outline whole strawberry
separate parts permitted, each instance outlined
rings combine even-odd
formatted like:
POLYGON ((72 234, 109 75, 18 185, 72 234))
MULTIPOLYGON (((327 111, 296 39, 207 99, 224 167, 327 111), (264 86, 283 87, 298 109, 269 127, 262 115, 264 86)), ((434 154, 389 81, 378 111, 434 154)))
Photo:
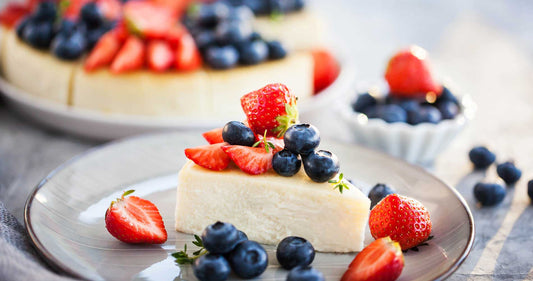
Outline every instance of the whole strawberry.
POLYGON ((398 97, 408 98, 417 97, 424 97, 429 91, 439 96, 442 91, 442 86, 435 81, 431 72, 427 58, 427 52, 419 46, 412 46, 409 48, 399 52, 391 58, 388 64, 385 76, 386 81, 388 82, 391 95, 398 97))
POLYGON ((297 123, 298 113, 296 106, 296 98, 285 85, 277 83, 278 84, 270 84, 256 91, 251 92, 245 95, 241 99, 241 105, 246 115, 249 126, 256 134, 262 135, 266 132, 266 136, 271 136, 282 137, 286 130, 291 126, 297 123))
POLYGON ((417 200, 408 197, 392 194, 386 197, 382 200, 371 210, 369 220, 369 225, 372 236, 376 239, 389 236, 393 240, 398 242, 403 250, 414 247, 427 240, 431 232, 432 226, 429 213, 425 207, 417 200))
POLYGON ((125 192, 121 197, 111 203, 110 207, 106 210, 105 219, 106 227, 110 234, 119 240, 126 243, 138 243, 159 244, 164 243, 167 239, 167 233, 161 216, 156 206, 150 201, 134 196, 127 196, 135 191, 131 190, 125 192))

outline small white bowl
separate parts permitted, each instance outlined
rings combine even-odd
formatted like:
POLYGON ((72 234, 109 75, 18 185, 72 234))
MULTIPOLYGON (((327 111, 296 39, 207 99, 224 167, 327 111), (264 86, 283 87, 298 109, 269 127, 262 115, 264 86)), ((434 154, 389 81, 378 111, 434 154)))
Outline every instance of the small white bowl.
POLYGON ((411 163, 423 166, 431 166, 439 153, 443 151, 466 125, 467 121, 473 118, 476 108, 475 104, 469 95, 456 95, 460 102, 460 112, 454 119, 444 120, 437 124, 427 123, 422 123, 417 125, 413 125, 406 123, 388 123, 381 119, 377 118, 373 118, 369 119, 365 114, 354 111, 351 106, 352 100, 347 100, 339 105, 339 113, 342 119, 350 129, 350 135, 356 143, 375 149, 380 150, 411 163))

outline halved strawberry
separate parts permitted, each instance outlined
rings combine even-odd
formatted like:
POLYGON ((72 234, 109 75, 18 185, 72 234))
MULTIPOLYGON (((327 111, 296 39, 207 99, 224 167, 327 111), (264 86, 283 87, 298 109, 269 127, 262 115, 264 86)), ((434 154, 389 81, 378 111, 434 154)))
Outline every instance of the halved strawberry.
POLYGON ((256 175, 264 173, 268 171, 272 166, 273 151, 271 150, 267 151, 264 147, 251 147, 236 145, 227 145, 222 147, 222 149, 241 170, 247 173, 252 175, 256 175))
POLYGON ((171 27, 175 25, 177 21, 177 17, 175 12, 161 5, 146 1, 129 1, 124 6, 123 12, 126 23, 131 32, 146 38, 153 39, 164 39, 171 27))
POLYGON ((170 46, 166 41, 158 40, 153 40, 148 43, 147 52, 148 59, 147 63, 150 68, 151 69, 157 72, 162 72, 168 69, 173 65, 174 61, 174 53, 170 46))
POLYGON ((230 164, 230 159, 226 153, 222 149, 223 146, 227 145, 227 143, 216 143, 218 144, 213 144, 190 148, 185 149, 185 154, 187 158, 191 160, 195 163, 200 166, 208 169, 218 171, 223 170, 230 164))
MULTIPOLYGON (((266 142, 271 144, 275 147, 273 147, 274 154, 282 150, 283 150, 285 144, 283 138, 279 138, 271 136, 267 136, 266 138, 266 142)), ((256 135, 256 139, 257 143, 259 143, 258 147, 265 147, 265 141, 263 141, 264 137, 265 136, 260 135, 256 135)))
POLYGON ((152 2, 165 6, 170 9, 174 11, 179 15, 181 15, 184 13, 188 6, 192 1, 193 0, 152 0, 152 2))
POLYGON ((180 43, 182 38, 187 32, 186 28, 181 24, 177 23, 170 28, 166 36, 165 40, 173 47, 177 47, 180 43))
POLYGON ((97 0, 97 5, 100 9, 105 17, 108 19, 112 20, 116 20, 120 18, 122 14, 122 5, 120 1, 118 0, 97 0))
POLYGON ((160 244, 164 243, 167 239, 167 234, 163 220, 156 206, 150 201, 134 196, 125 197, 133 192, 132 190, 124 192, 121 197, 111 203, 105 214, 105 221, 106 227, 110 234, 119 240, 128 243, 137 243, 160 244))
POLYGON ((325 49, 317 49, 312 51, 314 62, 314 93, 316 94, 326 88, 333 83, 339 74, 340 70, 340 67, 337 61, 329 51, 325 49))
POLYGON ((213 144, 220 143, 224 142, 222 135, 222 132, 223 128, 217 128, 203 133, 202 136, 205 137, 203 138, 209 142, 207 143, 213 144))
POLYGON ((175 65, 178 70, 189 71, 196 70, 202 66, 202 58, 200 53, 196 46, 193 37, 188 33, 183 34, 179 43, 176 50, 176 56, 175 65))
POLYGON ((119 39, 113 31, 109 31, 101 37, 89 55, 84 65, 84 69, 89 72, 97 69, 101 67, 109 65, 113 60, 120 49, 121 43, 119 39))
POLYGON ((142 68, 144 64, 145 60, 146 53, 145 46, 142 40, 135 36, 129 36, 124 44, 113 61, 110 69, 112 73, 122 73, 137 70, 142 68))
POLYGON ((363 249, 350 264, 348 269, 342 277, 340 281, 370 281, 374 280, 387 281, 392 281, 397 279, 400 275, 404 266, 404 258, 400 247, 398 243, 393 241, 388 237, 376 240, 363 249))
POLYGON ((7 27, 12 27, 16 25, 16 23, 31 12, 29 5, 21 3, 14 2, 10 2, 6 6, 0 13, 0 23, 7 27))

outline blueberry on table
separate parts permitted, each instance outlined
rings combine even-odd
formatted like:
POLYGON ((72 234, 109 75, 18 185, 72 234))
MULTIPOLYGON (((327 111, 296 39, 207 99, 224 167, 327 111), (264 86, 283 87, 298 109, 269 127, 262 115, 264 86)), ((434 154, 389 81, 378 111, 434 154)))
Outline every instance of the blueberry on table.
POLYGON ((87 24, 88 27, 97 27, 101 26, 104 22, 104 18, 103 14, 98 6, 97 6, 96 2, 89 2, 82 7, 80 13, 80 17, 83 22, 87 24))
POLYGON ((293 268, 289 273, 286 280, 289 281, 324 281, 325 279, 322 273, 315 269, 311 267, 307 266, 303 267, 300 266, 293 268))
POLYGON ((303 238, 294 236, 290 236, 283 239, 278 245, 276 251, 276 256, 278 261, 283 268, 289 270, 297 266, 306 266, 310 265, 313 261, 315 256, 315 252, 314 248, 310 242, 303 238))
POLYGON ((532 200, 533 202, 533 180, 530 180, 528 183, 528 195, 531 201, 532 200))
POLYGON ((218 222, 208 226, 204 231, 201 236, 203 244, 206 250, 213 254, 224 254, 228 253, 234 249, 236 245, 239 241, 239 234, 237 229, 231 224, 218 221, 218 222))
POLYGON ((414 125, 416 125, 422 123, 431 123, 435 124, 439 123, 442 119, 442 116, 440 111, 436 108, 432 106, 426 105, 420 107, 418 111, 410 111, 407 113, 408 119, 408 123, 414 125))
POLYGON ((330 180, 336 176, 339 173, 340 167, 338 159, 336 155, 328 151, 321 150, 319 151, 310 153, 309 155, 303 156, 304 169, 306 173, 313 181, 318 182, 325 182, 330 180))
POLYGON ((222 281, 227 280, 231 271, 229 264, 226 259, 222 256, 213 254, 207 254, 196 259, 193 264, 193 271, 195 276, 201 281, 222 281))
POLYGON ((352 106, 353 110, 357 112, 364 113, 366 109, 377 104, 377 99, 368 93, 363 93, 358 95, 357 99, 353 102, 352 106))
POLYGON ((239 58, 239 55, 236 49, 232 46, 223 46, 225 47, 212 46, 207 49, 206 54, 206 61, 209 65, 211 67, 215 69, 228 69, 236 66, 239 58))
POLYGON ((223 128, 222 133, 223 140, 228 143, 232 145, 253 146, 255 142, 255 136, 252 130, 243 123, 238 121, 231 121, 226 124, 223 128))
POLYGON ((320 142, 320 134, 318 130, 315 126, 308 124, 298 124, 292 126, 285 132, 284 136, 284 140, 285 148, 292 152, 297 154, 306 155, 314 151, 318 146, 320 142))
POLYGON ((65 60, 75 60, 81 57, 86 49, 86 39, 81 32, 73 32, 70 36, 64 35, 60 35, 55 37, 52 43, 51 49, 54 55, 59 58, 65 60))
POLYGON ((479 146, 471 149, 469 153, 469 157, 471 161, 474 165, 475 169, 484 169, 490 166, 496 159, 496 158, 495 154, 490 151, 485 147, 481 146, 479 146))
POLYGON ((503 179, 506 184, 513 184, 517 182, 520 178, 522 174, 521 170, 516 167, 513 162, 506 162, 498 165, 497 166, 497 173, 499 177, 503 179))
POLYGON ((282 176, 289 177, 295 175, 300 170, 301 166, 301 162, 300 157, 296 154, 286 149, 284 149, 274 154, 272 161, 272 166, 274 170, 277 173, 282 176))
POLYGON ((389 195, 397 192, 392 188, 385 184, 379 183, 378 183, 371 189, 368 195, 368 196, 371 201, 371 203, 370 210, 384 198, 389 195))
POLYGON ((253 32, 252 28, 251 23, 247 22, 235 21, 224 21, 216 26, 215 31, 215 37, 218 43, 223 45, 232 44, 236 44, 248 40, 253 32))
POLYGON ((287 50, 286 49, 280 41, 275 40, 267 42, 269 57, 269 59, 275 60, 284 58, 287 54, 287 50))
POLYGON ((39 3, 33 15, 37 21, 53 23, 53 22, 56 18, 57 14, 57 8, 56 4, 51 1, 44 1, 40 3, 39 3))
POLYGON ((474 195, 476 199, 480 202, 482 206, 493 206, 498 204, 502 202, 506 195, 506 189, 502 185, 494 183, 477 183, 474 188, 474 195))
POLYGON ((266 269, 268 265, 268 256, 265 250, 261 245, 254 241, 247 240, 238 244, 236 248, 229 254, 228 259, 230 265, 236 275, 242 278, 248 279, 256 277, 262 274, 266 269))
POLYGON ((437 104, 437 107, 441 113, 442 117, 442 119, 452 119, 456 117, 459 112, 459 106, 455 103, 451 101, 444 101, 437 104))
POLYGON ((260 40, 256 40, 243 45, 243 46, 240 50, 240 60, 242 64, 247 65, 253 65, 258 64, 268 59, 269 55, 268 47, 265 42, 260 40))
POLYGON ((53 24, 48 22, 29 22, 24 29, 23 36, 23 40, 30 45, 36 48, 43 49, 48 49, 53 38, 54 34, 53 28, 53 24))

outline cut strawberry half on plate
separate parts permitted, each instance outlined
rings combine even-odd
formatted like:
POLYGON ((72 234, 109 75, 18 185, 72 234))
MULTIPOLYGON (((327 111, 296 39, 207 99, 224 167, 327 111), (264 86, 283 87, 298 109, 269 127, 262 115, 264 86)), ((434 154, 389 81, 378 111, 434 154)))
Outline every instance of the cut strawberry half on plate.
POLYGON ((177 17, 175 12, 161 5, 146 1, 130 1, 125 4, 123 10, 124 18, 130 31, 131 32, 145 38, 154 39, 164 39, 168 33, 171 27, 175 25, 177 21, 177 17))
POLYGON ((127 196, 134 191, 132 190, 124 192, 121 197, 111 203, 111 205, 107 210, 105 216, 105 221, 106 227, 110 234, 119 240, 128 243, 138 243, 159 244, 164 243, 167 239, 167 234, 163 220, 156 206, 150 201, 134 196, 127 196))
POLYGON ((208 145, 185 149, 185 154, 187 158, 191 160, 198 165, 207 169, 218 171, 223 170, 230 164, 230 159, 226 153, 222 149, 223 146, 227 145, 227 143, 217 143, 208 145))
POLYGON ((268 171, 272 166, 273 151, 271 150, 267 151, 264 147, 251 147, 236 145, 227 145, 222 147, 222 149, 241 170, 247 173, 252 175, 256 175, 264 173, 268 171))
POLYGON ((224 142, 222 135, 223 128, 217 128, 203 133, 202 135, 206 141, 211 144, 221 143, 224 142))
POLYGON ((404 258, 400 247, 398 243, 393 241, 388 237, 376 240, 363 249, 350 264, 348 269, 342 277, 340 281, 369 281, 373 280, 390 281, 396 280, 400 275, 404 266, 404 258))
POLYGON ((175 65, 178 70, 189 71, 196 70, 202 66, 202 58, 200 53, 197 48, 193 38, 189 33, 183 34, 179 43, 176 50, 176 56, 175 65))
POLYGON ((150 69, 158 72, 162 72, 168 69, 173 65, 174 61, 174 53, 172 49, 169 44, 165 41, 159 40, 153 40, 148 43, 147 52, 147 56, 148 60, 147 62, 150 69))
POLYGON ((124 44, 113 61, 111 65, 111 72, 116 74, 121 73, 137 70, 142 68, 144 64, 145 60, 146 53, 145 46, 142 40, 135 36, 129 36, 124 44))
POLYGON ((101 37, 89 55, 84 65, 84 69, 89 72, 97 69, 101 67, 109 65, 113 60, 120 49, 121 43, 119 39, 113 31, 109 31, 101 37))
POLYGON ((314 93, 316 94, 326 88, 333 83, 339 74, 340 70, 340 66, 332 54, 328 51, 324 49, 317 49, 312 52, 313 57, 314 61, 314 93))

